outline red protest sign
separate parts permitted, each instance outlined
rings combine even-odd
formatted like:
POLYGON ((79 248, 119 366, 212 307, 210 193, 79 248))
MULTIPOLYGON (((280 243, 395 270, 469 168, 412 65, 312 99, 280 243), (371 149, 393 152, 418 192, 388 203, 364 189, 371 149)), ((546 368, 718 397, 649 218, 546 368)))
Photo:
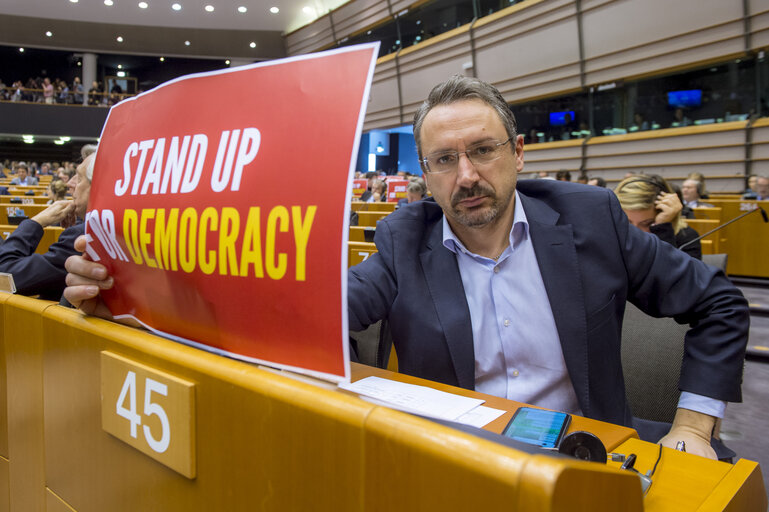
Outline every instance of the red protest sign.
POLYGON ((366 191, 367 187, 368 179, 354 179, 353 182, 353 191, 352 189, 353 196, 358 198, 362 196, 362 194, 366 191))
POLYGON ((387 182, 388 189, 387 200, 389 202, 398 202, 399 200, 407 197, 408 180, 398 179, 392 179, 387 182))
POLYGON ((151 329, 214 351, 340 380, 349 378, 346 314, 346 249, 352 169, 376 56, 376 45, 365 45, 177 79, 111 108, 97 152, 86 225, 90 238, 88 254, 104 263, 115 280, 115 289, 102 294, 115 317, 133 317, 151 329))

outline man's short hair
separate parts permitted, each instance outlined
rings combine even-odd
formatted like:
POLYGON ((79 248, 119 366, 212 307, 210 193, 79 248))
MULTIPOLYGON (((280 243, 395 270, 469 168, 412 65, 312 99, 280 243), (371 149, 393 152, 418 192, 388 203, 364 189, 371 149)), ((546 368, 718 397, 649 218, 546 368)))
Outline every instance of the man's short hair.
POLYGON ((514 138, 517 133, 517 127, 515 116, 497 88, 476 78, 455 75, 444 82, 434 87, 415 114, 413 124, 415 141, 420 160, 423 156, 421 149, 421 127, 425 117, 434 107, 470 99, 479 99, 495 109, 505 127, 508 136, 514 138))
POLYGON ((420 181, 414 180, 409 183, 407 187, 407 192, 416 193, 423 197, 426 192, 426 187, 423 181, 419 180, 420 181))

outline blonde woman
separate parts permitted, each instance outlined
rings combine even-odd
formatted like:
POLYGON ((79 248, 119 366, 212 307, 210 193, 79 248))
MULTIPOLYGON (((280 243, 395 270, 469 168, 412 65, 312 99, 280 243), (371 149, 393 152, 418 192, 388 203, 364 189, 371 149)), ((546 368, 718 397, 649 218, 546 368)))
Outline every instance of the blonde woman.
POLYGON ((68 191, 67 183, 59 179, 56 179, 51 181, 47 190, 47 195, 49 199, 46 204, 50 205, 57 201, 64 200, 68 191))
MULTIPOLYGON (((695 230, 687 226, 686 222, 681 215, 682 205, 678 197, 667 182, 662 177, 655 175, 633 175, 623 180, 614 191, 631 224, 644 231, 652 233, 662 240, 669 243, 675 247, 680 247, 695 239, 699 236, 695 230)), ((682 250, 696 259, 702 259, 701 243, 697 241, 686 246, 682 250)))

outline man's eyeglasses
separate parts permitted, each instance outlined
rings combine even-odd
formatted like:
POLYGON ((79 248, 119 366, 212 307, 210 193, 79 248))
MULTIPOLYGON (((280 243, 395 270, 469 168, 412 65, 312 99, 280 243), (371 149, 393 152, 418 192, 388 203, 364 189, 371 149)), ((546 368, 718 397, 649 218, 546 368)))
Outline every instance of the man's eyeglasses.
POLYGON ((426 171, 431 174, 438 174, 450 172, 456 170, 458 165, 459 159, 461 154, 465 154, 472 164, 477 166, 487 164, 497 159, 501 156, 502 147, 512 140, 513 136, 504 141, 490 140, 475 144, 460 152, 454 151, 445 151, 433 153, 425 156, 421 161, 424 166, 426 171))

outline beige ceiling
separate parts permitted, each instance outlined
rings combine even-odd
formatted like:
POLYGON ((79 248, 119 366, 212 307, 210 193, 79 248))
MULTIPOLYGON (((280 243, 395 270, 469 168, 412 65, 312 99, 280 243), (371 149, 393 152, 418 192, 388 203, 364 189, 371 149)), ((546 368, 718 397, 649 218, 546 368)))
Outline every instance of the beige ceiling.
POLYGON ((142 9, 138 5, 141 0, 112 0, 113 6, 106 6, 103 0, 77 0, 76 4, 70 0, 0 0, 0 44, 7 45, 84 51, 154 55, 249 59, 258 60, 285 56, 282 35, 307 24, 347 0, 144 0, 149 7, 142 9), (183 8, 178 11, 171 9, 173 3, 179 3, 183 8), (214 7, 213 13, 205 11, 206 4, 214 7), (270 7, 277 7, 279 11, 276 15, 270 12, 270 7), (244 13, 237 12, 240 5, 248 10, 244 13), (117 41, 118 35, 123 38, 122 44, 117 41))

